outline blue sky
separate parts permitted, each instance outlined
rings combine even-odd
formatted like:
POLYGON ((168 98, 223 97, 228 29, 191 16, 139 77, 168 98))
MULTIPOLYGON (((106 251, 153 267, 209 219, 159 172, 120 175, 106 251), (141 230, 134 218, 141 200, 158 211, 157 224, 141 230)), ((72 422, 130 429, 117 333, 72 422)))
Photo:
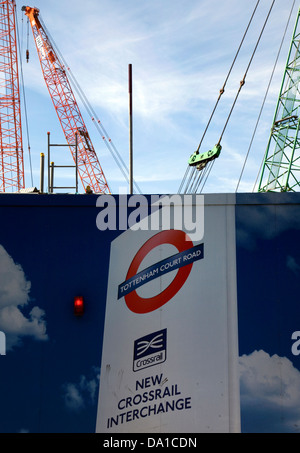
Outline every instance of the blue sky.
MULTIPOLYGON (((128 163, 128 63, 133 66, 133 121, 134 177, 143 193, 177 193, 186 168, 188 158, 198 145, 256 3, 256 0, 245 1, 229 0, 220 3, 216 0, 191 0, 184 2, 177 0, 155 0, 151 1, 88 0, 84 2, 63 0, 59 2, 36 0, 34 6, 38 7, 42 18, 56 43, 123 159, 128 163)), ((222 141, 223 150, 206 184, 204 192, 234 192, 240 175, 287 21, 293 0, 275 3, 269 21, 247 76, 246 81, 222 141)), ((26 36, 26 20, 21 9, 24 3, 17 0, 18 22, 23 49, 22 56, 34 185, 39 186, 39 154, 47 151, 47 131, 51 132, 52 143, 63 143, 64 139, 42 76, 31 32, 29 42, 30 62, 25 62, 26 36)), ((297 12, 295 5, 291 21, 241 183, 238 191, 252 191, 268 139, 297 12)), ((204 142, 203 149, 208 150, 217 143, 272 1, 261 2, 204 142)), ((82 112, 108 182, 113 193, 126 190, 127 184, 105 144, 82 106, 82 112)), ((26 186, 32 186, 27 148, 27 137, 24 129, 24 142, 26 173, 26 186)), ((52 156, 56 164, 69 164, 69 153, 65 148, 59 157, 52 156)), ((57 183, 64 186, 73 176, 58 169, 60 179, 57 183)))

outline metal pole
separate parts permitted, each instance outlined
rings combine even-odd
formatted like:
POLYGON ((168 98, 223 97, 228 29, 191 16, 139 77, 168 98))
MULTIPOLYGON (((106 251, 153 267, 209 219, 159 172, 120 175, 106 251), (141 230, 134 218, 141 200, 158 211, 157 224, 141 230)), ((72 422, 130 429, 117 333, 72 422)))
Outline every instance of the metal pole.
POLYGON ((48 159, 46 160, 48 160, 47 164, 48 168, 48 192, 51 193, 50 186, 51 188, 50 179, 50 132, 47 133, 48 137, 48 157, 47 155, 48 159))
POLYGON ((40 193, 44 193, 44 155, 42 152, 40 156, 41 157, 40 162, 40 193))
POLYGON ((50 167, 51 170, 50 175, 50 188, 49 192, 52 193, 53 193, 54 179, 54 162, 51 162, 50 167))
POLYGON ((78 193, 78 135, 76 131, 75 136, 75 168, 76 166, 75 171, 76 171, 75 178, 76 194, 78 193))
POLYGON ((129 78, 129 193, 132 194, 133 192, 133 139, 132 134, 133 136, 132 125, 132 64, 129 64, 129 72, 128 70, 129 78))

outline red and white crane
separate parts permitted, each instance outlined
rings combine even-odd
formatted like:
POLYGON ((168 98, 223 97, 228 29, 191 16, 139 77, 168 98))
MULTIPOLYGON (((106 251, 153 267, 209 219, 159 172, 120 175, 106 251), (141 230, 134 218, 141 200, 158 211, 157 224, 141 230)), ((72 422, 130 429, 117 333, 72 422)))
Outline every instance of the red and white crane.
POLYGON ((62 128, 67 142, 70 146, 70 150, 74 161, 76 164, 76 158, 74 145, 77 133, 77 163, 78 173, 85 190, 88 186, 96 193, 110 193, 110 190, 93 145, 66 73, 66 69, 54 49, 46 32, 39 19, 39 9, 34 7, 23 6, 22 10, 24 11, 30 22, 39 58, 44 78, 51 98, 62 128))

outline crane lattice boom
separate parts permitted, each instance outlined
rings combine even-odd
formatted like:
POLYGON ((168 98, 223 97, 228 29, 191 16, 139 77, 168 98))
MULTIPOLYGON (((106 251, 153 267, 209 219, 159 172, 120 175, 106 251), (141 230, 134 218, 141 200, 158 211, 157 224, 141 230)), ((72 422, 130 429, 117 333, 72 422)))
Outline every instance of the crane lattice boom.
MULTIPOLYGON (((67 76, 65 67, 60 61, 39 19, 39 9, 25 6, 22 8, 28 17, 30 22, 41 66, 44 78, 67 142, 69 144, 75 144, 75 136, 77 133, 78 145, 78 173, 82 182, 84 189, 88 186, 96 193, 110 193, 108 185, 94 148, 67 76)), ((70 145, 70 149, 74 162, 76 160, 74 147, 70 145)))
POLYGON ((299 24, 300 10, 299 8, 283 79, 281 89, 278 100, 270 136, 264 159, 264 163, 258 190, 261 192, 272 191, 280 191, 282 192, 299 190, 300 182, 300 94, 300 78, 299 74, 300 66, 300 31, 299 24))

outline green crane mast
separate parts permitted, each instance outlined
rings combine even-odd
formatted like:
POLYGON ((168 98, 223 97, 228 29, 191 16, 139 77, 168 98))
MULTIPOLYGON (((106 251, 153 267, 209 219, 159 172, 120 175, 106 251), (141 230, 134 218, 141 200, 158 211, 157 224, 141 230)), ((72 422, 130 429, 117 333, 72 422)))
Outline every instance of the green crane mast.
POLYGON ((279 96, 269 139, 264 159, 258 190, 260 192, 265 192, 269 191, 276 192, 296 191, 300 184, 300 139, 299 135, 300 121, 299 114, 300 116, 300 83, 300 30, 298 26, 300 14, 300 8, 299 8, 293 34, 279 96))

